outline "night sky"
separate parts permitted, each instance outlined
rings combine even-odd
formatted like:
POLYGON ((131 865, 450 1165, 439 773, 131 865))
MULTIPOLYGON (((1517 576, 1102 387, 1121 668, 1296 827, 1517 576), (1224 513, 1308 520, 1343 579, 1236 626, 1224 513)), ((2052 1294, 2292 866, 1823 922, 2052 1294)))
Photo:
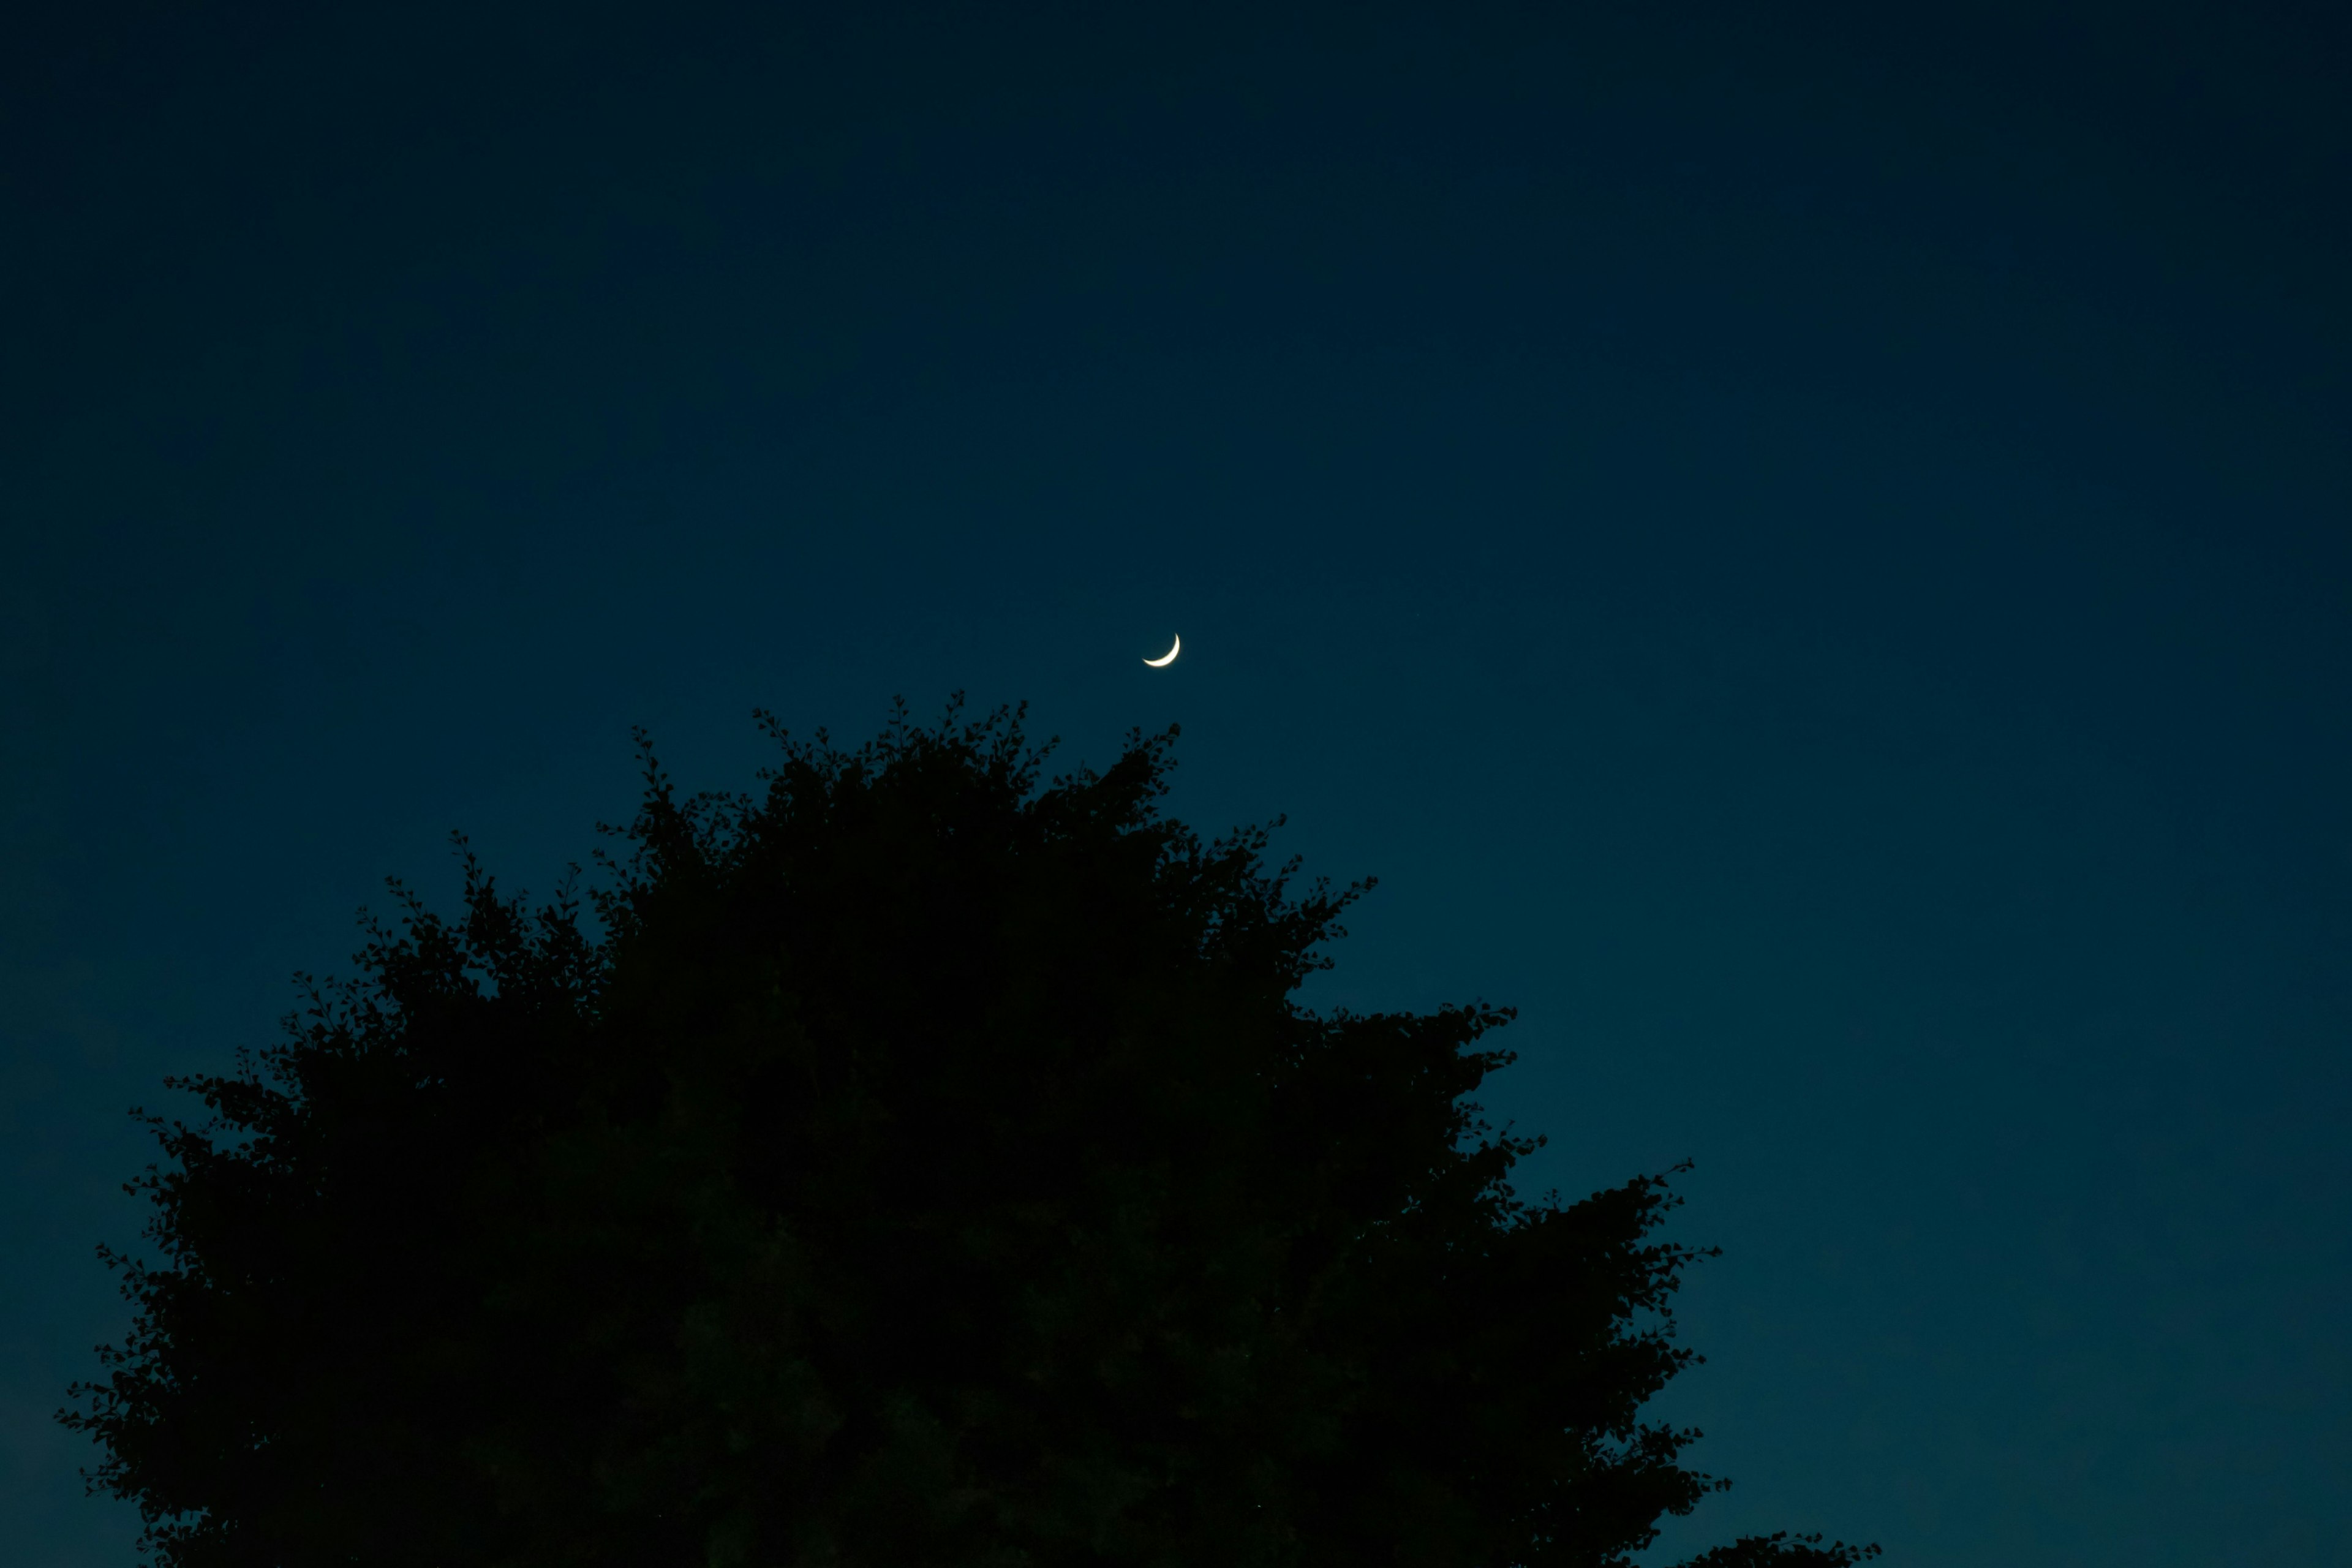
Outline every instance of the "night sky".
POLYGON ((750 710, 862 740, 903 693, 919 714, 1024 700, 1063 763, 1106 763, 1130 726, 1184 726, 1173 812, 1210 830, 1283 814, 1309 873, 1381 878, 1311 1000, 1418 1008, 1479 996, 1521 1009, 1488 1111, 1552 1139, 1521 1184, 1573 1196, 1691 1158, 1674 1237, 1724 1247, 1683 1292, 1684 1338, 1708 1357, 1657 1408, 1707 1430, 1694 1461, 1738 1484, 1662 1539, 1655 1562, 1749 1529, 1822 1528, 1912 1567, 2342 1563, 2352 1518, 2352 31, 2257 6, 1777 7, 818 7, 121 11, 92 0, 12 21, 0 54, 0 1531, 25 1568, 128 1564, 135 1516, 79 1494, 89 1450, 49 1418, 126 1318, 92 1246, 134 1239, 143 1211, 118 1190, 152 1155, 127 1107, 188 1112, 158 1081, 273 1041, 297 970, 341 973, 392 873, 447 901, 458 827, 507 882, 545 891, 636 798, 628 726, 644 723, 683 786, 746 788, 769 753, 750 710))

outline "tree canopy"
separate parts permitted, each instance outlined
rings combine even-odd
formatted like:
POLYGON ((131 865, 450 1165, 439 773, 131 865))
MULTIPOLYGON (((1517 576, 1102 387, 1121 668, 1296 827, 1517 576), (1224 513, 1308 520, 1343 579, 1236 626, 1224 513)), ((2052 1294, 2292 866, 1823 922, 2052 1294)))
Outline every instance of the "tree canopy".
MULTIPOLYGON (((154 1205, 145 1259, 109 1252, 136 1315, 63 1419, 102 1445, 91 1484, 136 1501, 168 1568, 780 1565, 945 1568, 1620 1565, 1719 1484, 1680 1462, 1696 1433, 1642 1420, 1641 1406, 1694 1358, 1674 1341, 1669 1300, 1694 1250, 1659 1239, 1666 1178, 1644 1175, 1571 1205, 1522 1200, 1507 1178, 1538 1142, 1493 1131, 1468 1097, 1511 1057, 1485 1042, 1512 1014, 1477 1003, 1416 1015, 1312 1011, 1296 997, 1359 894, 1268 864, 1265 828, 1208 840, 1160 813, 1175 734, 1132 737, 1108 770, 1045 779, 1015 710, 968 721, 955 704, 936 726, 895 719, 855 752, 788 736, 757 795, 680 796, 646 746, 643 802, 593 887, 530 909, 466 853, 462 910, 442 917, 396 882, 397 924, 371 921, 355 978, 310 989, 284 1039, 223 1075, 168 1079, 208 1108, 200 1126, 150 1116, 164 1157, 133 1185, 154 1205)), ((1775 1536, 1717 1548, 1700 1564, 1847 1564, 1874 1551, 1775 1536)))

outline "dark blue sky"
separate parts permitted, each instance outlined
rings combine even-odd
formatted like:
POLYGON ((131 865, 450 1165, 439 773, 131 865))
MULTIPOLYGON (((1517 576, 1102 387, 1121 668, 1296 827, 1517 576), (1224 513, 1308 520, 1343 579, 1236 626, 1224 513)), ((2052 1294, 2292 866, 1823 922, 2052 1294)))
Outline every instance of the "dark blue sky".
POLYGON ((2336 1562, 2352 1528, 2352 45, 2345 23, 2250 7, 1685 8, 1555 8, 845 7, 838 22, 666 7, 136 15, 92 0, 13 30, 0 75, 0 1520, 27 1568, 125 1563, 134 1521, 78 1494, 81 1449, 47 1419, 123 1317, 89 1247, 141 1223, 116 1186, 149 1158, 122 1110, 272 1034, 294 969, 341 970, 388 872, 446 895, 456 826, 509 879, 541 889, 635 798, 627 725, 646 723, 684 784, 740 788, 764 756, 750 708, 856 739, 908 700, 1029 700, 1068 759, 1103 763, 1129 725, 1184 724, 1177 812, 1212 828, 1285 812, 1311 870, 1381 877, 1321 996, 1405 1007, 1478 995, 1522 1009, 1489 1110, 1553 1139, 1527 1184, 1574 1194, 1693 1157, 1676 1234, 1727 1248, 1685 1290, 1685 1332, 1710 1358, 1664 1404, 1737 1483, 1660 1550, 1789 1524, 1882 1542, 1903 1565, 2336 1562))

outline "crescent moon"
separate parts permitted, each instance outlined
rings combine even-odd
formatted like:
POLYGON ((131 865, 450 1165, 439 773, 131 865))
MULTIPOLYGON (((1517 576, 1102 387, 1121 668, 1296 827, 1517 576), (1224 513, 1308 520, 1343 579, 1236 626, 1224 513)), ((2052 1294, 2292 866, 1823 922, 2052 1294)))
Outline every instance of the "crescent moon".
POLYGON ((1152 668, 1165 668, 1174 661, 1181 648, 1181 635, 1178 635, 1167 654, 1158 658, 1147 658, 1141 661, 1152 668))

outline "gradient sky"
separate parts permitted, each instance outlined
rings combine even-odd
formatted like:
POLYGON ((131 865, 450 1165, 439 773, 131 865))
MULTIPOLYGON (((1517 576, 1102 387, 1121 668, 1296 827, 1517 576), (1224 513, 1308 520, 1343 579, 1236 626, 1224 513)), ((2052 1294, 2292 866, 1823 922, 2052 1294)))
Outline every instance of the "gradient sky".
POLYGON ((293 970, 342 971, 387 873, 447 897, 456 826, 511 881, 542 889, 635 800, 628 725, 646 723, 684 784, 741 788, 765 755, 749 710, 860 739, 890 700, 1028 700, 1067 761, 1107 762, 1129 726, 1184 725, 1175 812, 1211 829, 1285 812, 1311 871, 1381 878, 1317 995, 1368 1007, 1483 997, 1522 1009, 1489 1110, 1552 1138, 1525 1185, 1575 1194, 1693 1158, 1675 1235, 1726 1248, 1685 1290, 1685 1336, 1710 1358, 1661 1405, 1736 1483, 1655 1553, 1782 1525, 1880 1542, 1903 1567, 2340 1563, 2352 1528, 2352 807, 2351 40, 2344 23, 2247 6, 1486 7, 391 7, 127 11, 88 0, 13 21, 0 63, 0 1531, 25 1568, 127 1564, 135 1520, 79 1493, 86 1450, 48 1418, 124 1316, 90 1248, 142 1223, 118 1186, 150 1157, 126 1107, 175 1108, 157 1081, 273 1039, 293 970))

